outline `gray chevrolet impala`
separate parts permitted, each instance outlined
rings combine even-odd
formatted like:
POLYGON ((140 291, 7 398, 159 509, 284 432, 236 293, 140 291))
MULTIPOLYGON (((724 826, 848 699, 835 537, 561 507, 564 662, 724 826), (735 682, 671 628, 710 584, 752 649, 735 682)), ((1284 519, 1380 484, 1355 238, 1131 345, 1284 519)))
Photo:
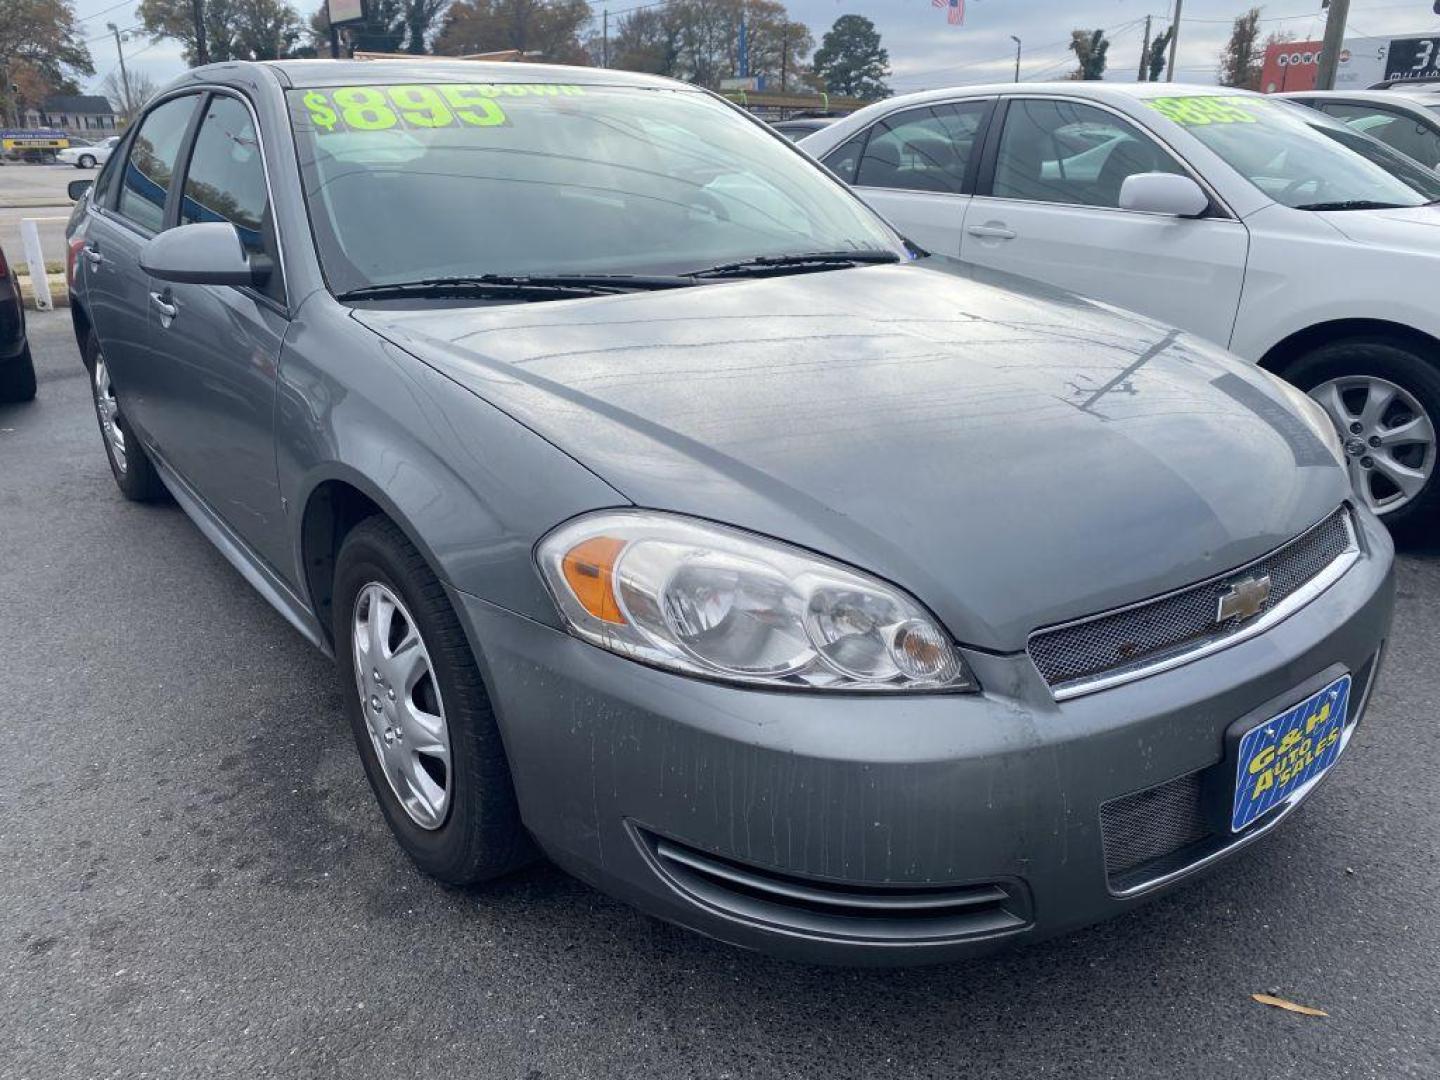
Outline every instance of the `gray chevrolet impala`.
POLYGON ((1038 938, 1124 911, 1276 829, 1336 765, 1361 719, 1391 620, 1393 545, 1373 515, 1352 502, 1334 428, 1306 396, 1215 348, 1138 316, 917 251, 786 140, 711 94, 667 80, 600 70, 468 62, 294 62, 201 67, 156 96, 76 207, 69 230, 71 307, 111 471, 128 499, 171 498, 306 640, 334 656, 360 758, 386 821, 414 863, 443 881, 472 884, 541 854, 644 911, 731 943, 813 961, 868 964, 943 960, 1038 938))

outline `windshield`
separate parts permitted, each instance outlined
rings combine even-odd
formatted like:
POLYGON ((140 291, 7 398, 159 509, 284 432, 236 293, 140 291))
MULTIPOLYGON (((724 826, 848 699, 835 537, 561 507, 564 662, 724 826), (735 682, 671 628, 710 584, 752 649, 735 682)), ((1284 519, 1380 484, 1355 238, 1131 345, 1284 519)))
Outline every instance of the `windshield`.
POLYGON ((1440 196, 1440 178, 1433 177, 1375 141, 1294 105, 1251 96, 1206 96, 1153 98, 1146 105, 1178 123, 1273 200, 1302 210, 1418 206, 1440 196))
POLYGON ((309 209, 327 282, 337 295, 377 285, 482 275, 679 274, 753 257, 848 251, 905 254, 899 240, 880 220, 817 166, 733 110, 695 91, 584 86, 449 84, 301 89, 287 92, 309 209))

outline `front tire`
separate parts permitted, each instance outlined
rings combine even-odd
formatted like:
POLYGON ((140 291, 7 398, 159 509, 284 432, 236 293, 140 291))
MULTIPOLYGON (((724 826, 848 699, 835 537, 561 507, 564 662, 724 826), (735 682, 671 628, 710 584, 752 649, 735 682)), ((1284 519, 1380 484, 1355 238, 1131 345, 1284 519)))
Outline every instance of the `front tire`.
POLYGON ((487 880, 521 866, 533 852, 521 822, 499 730, 470 645, 441 584, 407 536, 388 519, 373 516, 347 534, 337 558, 333 606, 333 632, 341 691, 367 777, 396 840, 422 871, 457 886, 487 880))
POLYGON ((95 167, 96 161, 94 157, 90 155, 82 155, 77 162, 77 167, 83 169, 91 169, 95 167))
POLYGON ((105 357, 95 334, 91 332, 86 341, 85 362, 90 374, 92 397, 108 461, 117 486, 126 499, 139 502, 158 501, 166 497, 167 491, 144 449, 129 428, 120 409, 105 357))
POLYGON ((20 355, 8 362, 0 363, 0 403, 21 403, 33 400, 37 392, 37 384, 31 351, 27 343, 20 355))
POLYGON ((1332 342, 1305 355, 1282 372, 1287 379, 1311 395, 1327 411, 1346 445, 1346 459, 1357 497, 1377 513, 1396 534, 1410 533, 1440 520, 1440 469, 1437 465, 1437 435, 1440 431, 1440 371, 1435 360, 1402 343, 1370 340, 1332 342))

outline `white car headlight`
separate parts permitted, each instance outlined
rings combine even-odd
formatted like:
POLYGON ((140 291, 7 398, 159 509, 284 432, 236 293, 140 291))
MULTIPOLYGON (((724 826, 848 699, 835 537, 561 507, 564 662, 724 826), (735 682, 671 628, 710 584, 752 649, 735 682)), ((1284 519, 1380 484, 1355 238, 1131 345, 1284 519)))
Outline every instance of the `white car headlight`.
POLYGON ((1322 406, 1305 392, 1288 382, 1276 377, 1275 382, 1293 408, 1297 411, 1341 465, 1346 464, 1344 437, 1337 429, 1334 422, 1322 406))
POLYGON ((894 586, 814 554, 731 528, 652 511, 610 511, 585 516, 559 527, 541 541, 535 550, 540 571, 571 631, 584 640, 625 657, 698 676, 767 687, 886 691, 971 691, 979 689, 947 633, 919 603, 894 586))

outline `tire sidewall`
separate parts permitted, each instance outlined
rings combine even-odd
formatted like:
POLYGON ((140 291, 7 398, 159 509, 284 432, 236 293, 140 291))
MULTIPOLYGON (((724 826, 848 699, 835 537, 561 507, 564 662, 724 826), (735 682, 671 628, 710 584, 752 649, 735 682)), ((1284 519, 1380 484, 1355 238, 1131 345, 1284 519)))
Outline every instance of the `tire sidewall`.
MULTIPOLYGON (((1306 355, 1285 370, 1285 378, 1306 392, 1329 380, 1358 375, 1382 378, 1403 388, 1417 400, 1425 410, 1434 430, 1440 434, 1440 369, 1428 359, 1402 344, 1380 341, 1343 341, 1324 346, 1306 355)), ((1382 519, 1393 531, 1404 533, 1431 524, 1440 517, 1440 461, 1433 463, 1430 477, 1420 494, 1405 505, 1384 515, 1382 519)), ((1440 452, 1439 445, 1431 453, 1440 452)))

